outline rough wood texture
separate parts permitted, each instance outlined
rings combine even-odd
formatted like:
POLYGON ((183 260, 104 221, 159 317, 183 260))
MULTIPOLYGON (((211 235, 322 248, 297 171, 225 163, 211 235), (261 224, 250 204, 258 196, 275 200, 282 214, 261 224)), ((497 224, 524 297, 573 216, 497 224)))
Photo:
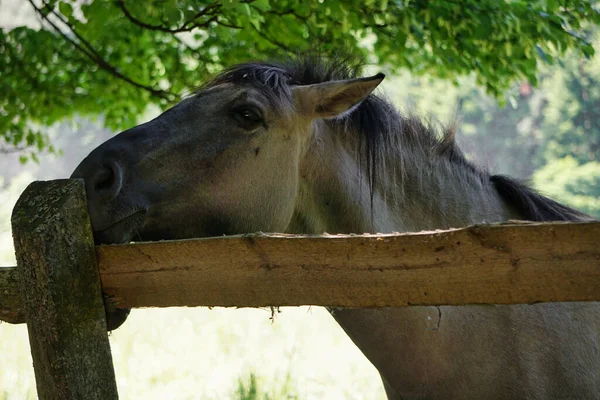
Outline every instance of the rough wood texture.
POLYGON ((418 305, 501 304, 564 301, 600 301, 600 222, 586 223, 567 223, 477 226, 447 231, 371 236, 324 236, 256 235, 176 241, 154 242, 96 247, 103 288, 122 307, 207 306, 227 306, 250 307, 276 305, 320 305, 354 307, 372 307, 418 305))
POLYGON ((16 268, 12 267, 0 267, 0 321, 3 321, 11 323, 21 323, 25 321, 25 315, 23 309, 16 268))
POLYGON ((446 231, 388 235, 327 236, 254 235, 96 247, 103 288, 122 307, 207 306, 227 306, 250 307, 274 305, 321 305, 355 307, 458 304, 502 304, 553 301, 600 301, 600 222, 584 223, 507 224, 475 227, 446 231))
POLYGON ((17 269, 28 328, 39 399, 87 399, 109 400, 118 398, 112 361, 106 328, 105 315, 95 254, 83 183, 79 180, 60 180, 45 182, 34 182, 23 193, 15 206, 12 217, 13 233, 18 265, 17 269))

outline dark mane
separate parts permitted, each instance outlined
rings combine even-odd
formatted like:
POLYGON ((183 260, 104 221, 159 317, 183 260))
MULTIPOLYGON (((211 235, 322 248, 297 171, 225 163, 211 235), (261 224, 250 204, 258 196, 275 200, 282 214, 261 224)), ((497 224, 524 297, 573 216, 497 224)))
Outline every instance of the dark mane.
MULTIPOLYGON (((402 116, 389 101, 372 93, 351 113, 345 117, 328 120, 328 123, 337 127, 339 131, 352 132, 358 135, 358 158, 361 163, 365 163, 372 197, 378 180, 378 168, 387 150, 397 148, 398 144, 410 147, 412 152, 423 152, 426 156, 439 158, 471 171, 481 180, 491 181, 505 202, 513 206, 523 219, 535 221, 572 220, 590 219, 587 215, 558 203, 539 194, 525 185, 507 177, 499 175, 490 176, 487 172, 467 160, 455 141, 456 128, 425 120, 415 115, 402 116)), ((326 58, 316 54, 310 54, 275 62, 254 62, 239 64, 225 70, 201 87, 201 90, 228 83, 247 85, 251 85, 259 90, 276 106, 291 104, 291 86, 315 84, 335 80, 343 80, 361 77, 362 62, 349 57, 334 57, 326 58)))
POLYGON ((590 216, 571 208, 561 204, 540 194, 526 185, 516 180, 506 176, 500 175, 493 175, 490 178, 496 189, 505 202, 513 206, 525 220, 536 221, 572 221, 593 220, 590 216))

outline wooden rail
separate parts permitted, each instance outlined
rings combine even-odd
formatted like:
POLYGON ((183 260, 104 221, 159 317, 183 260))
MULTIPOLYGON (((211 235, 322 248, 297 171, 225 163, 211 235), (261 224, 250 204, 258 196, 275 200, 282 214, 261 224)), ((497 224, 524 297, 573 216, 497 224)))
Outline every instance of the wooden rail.
MULTIPOLYGON (((485 225, 444 231, 378 235, 306 235, 256 234, 215 238, 139 243, 124 245, 95 246, 103 292, 112 296, 118 307, 221 306, 243 307, 317 305, 348 307, 373 307, 421 305, 502 304, 566 301, 600 301, 600 222, 577 223, 538 223, 485 225)), ((24 322, 15 276, 17 268, 4 268, 0 273, 0 319, 13 323, 24 322)))

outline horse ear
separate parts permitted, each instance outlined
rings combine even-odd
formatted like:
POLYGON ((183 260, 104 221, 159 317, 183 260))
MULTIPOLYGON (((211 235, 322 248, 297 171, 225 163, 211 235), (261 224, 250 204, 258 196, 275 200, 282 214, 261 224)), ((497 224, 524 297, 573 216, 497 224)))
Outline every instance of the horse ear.
POLYGON ((300 113, 311 118, 328 118, 341 116, 351 111, 361 103, 382 81, 386 77, 382 72, 374 76, 363 78, 327 82, 309 85, 296 86, 292 88, 292 92, 294 103, 300 113))

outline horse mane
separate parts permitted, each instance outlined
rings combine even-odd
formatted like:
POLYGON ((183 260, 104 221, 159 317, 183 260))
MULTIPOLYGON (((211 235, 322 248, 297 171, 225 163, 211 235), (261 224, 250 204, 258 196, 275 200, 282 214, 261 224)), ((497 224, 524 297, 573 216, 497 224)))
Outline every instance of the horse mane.
POLYGON ((523 183, 509 177, 502 175, 494 175, 489 178, 496 189, 505 202, 515 207, 524 219, 532 221, 572 221, 593 220, 590 216, 572 208, 563 205, 555 201, 540 194, 523 183))
MULTIPOLYGON (((372 199, 376 187, 379 167, 385 155, 401 146, 405 152, 409 146, 411 152, 419 152, 428 159, 437 158, 472 172, 479 180, 491 182, 505 202, 513 207, 525 220, 540 221, 573 220, 591 219, 587 215, 558 203, 538 193, 524 184, 503 175, 491 175, 468 160, 460 149, 455 139, 456 128, 453 124, 446 126, 431 120, 426 120, 414 114, 402 115, 390 101, 376 94, 371 94, 356 108, 350 113, 342 118, 334 118, 326 121, 342 132, 354 132, 358 137, 358 162, 365 162, 372 199)), ((235 65, 223 71, 202 86, 200 90, 208 89, 222 84, 234 84, 251 85, 261 91, 275 107, 291 106, 291 86, 316 84, 333 80, 345 80, 361 77, 362 61, 351 57, 324 57, 316 53, 311 53, 273 62, 252 62, 235 65)))

